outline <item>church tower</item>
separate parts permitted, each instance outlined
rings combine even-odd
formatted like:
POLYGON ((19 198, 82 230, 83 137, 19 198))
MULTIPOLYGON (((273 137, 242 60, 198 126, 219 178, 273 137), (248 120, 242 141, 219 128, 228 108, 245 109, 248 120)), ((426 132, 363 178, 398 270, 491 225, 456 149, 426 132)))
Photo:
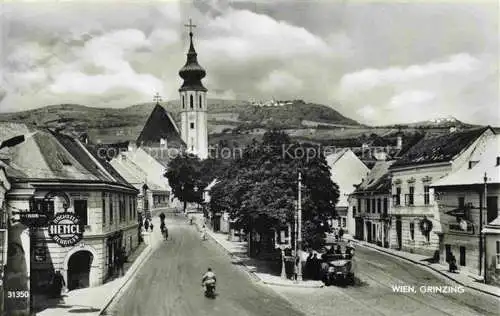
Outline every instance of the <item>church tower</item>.
POLYGON ((190 45, 187 55, 187 60, 185 65, 180 69, 179 74, 184 81, 179 91, 180 95, 181 111, 181 138, 186 143, 188 152, 196 154, 200 158, 205 160, 208 156, 208 141, 207 118, 207 105, 206 96, 207 90, 203 85, 201 81, 206 75, 206 71, 198 64, 196 52, 193 45, 193 37, 192 28, 196 26, 190 22, 186 27, 189 27, 190 45))

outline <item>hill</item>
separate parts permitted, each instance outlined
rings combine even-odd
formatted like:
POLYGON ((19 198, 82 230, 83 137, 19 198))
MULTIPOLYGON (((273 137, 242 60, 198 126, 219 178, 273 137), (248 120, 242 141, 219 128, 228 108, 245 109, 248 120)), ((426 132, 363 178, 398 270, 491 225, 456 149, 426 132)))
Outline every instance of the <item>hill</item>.
MULTIPOLYGON (((110 142, 136 139, 154 107, 155 103, 145 103, 118 109, 114 108, 101 108, 72 104, 52 105, 37 109, 26 111, 0 114, 0 121, 19 122, 40 127, 59 128, 78 134, 87 132, 91 140, 99 140, 103 142, 110 142)), ((303 128, 302 120, 306 120, 333 125, 337 124, 359 126, 359 123, 342 115, 330 107, 324 105, 308 103, 298 99, 291 104, 279 107, 256 107, 245 101, 240 101, 213 99, 208 99, 208 126, 210 134, 219 133, 235 130, 249 130, 257 128, 271 128, 275 127, 287 129, 303 128)), ((176 122, 180 122, 180 105, 178 99, 161 103, 164 108, 169 111, 176 122)))

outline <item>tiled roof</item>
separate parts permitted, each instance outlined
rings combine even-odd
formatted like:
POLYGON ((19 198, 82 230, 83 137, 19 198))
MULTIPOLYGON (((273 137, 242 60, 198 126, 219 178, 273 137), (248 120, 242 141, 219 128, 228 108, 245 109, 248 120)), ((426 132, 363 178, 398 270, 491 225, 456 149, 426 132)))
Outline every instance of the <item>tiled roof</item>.
POLYGON ((130 182, 139 183, 146 183, 150 189, 160 191, 169 191, 170 189, 167 178, 164 175, 165 167, 141 148, 140 148, 127 152, 123 152, 117 157, 110 162, 122 175, 124 177, 130 182))
POLYGON ((467 148, 490 127, 483 127, 485 128, 480 128, 451 133, 444 135, 429 137, 425 137, 412 147, 398 160, 390 167, 392 168, 413 165, 418 165, 430 163, 448 162, 467 148))
POLYGON ((136 141, 137 146, 154 146, 159 145, 161 138, 166 139, 168 147, 177 147, 185 145, 179 134, 179 131, 174 121, 170 115, 161 105, 157 104, 154 108, 145 124, 143 129, 136 141))
POLYGON ((379 193, 389 193, 391 189, 391 178, 389 168, 395 161, 377 161, 373 167, 368 175, 358 187, 355 192, 356 193, 370 192, 379 193))
POLYGON ((477 163, 470 168, 468 162, 464 164, 461 168, 445 177, 436 181, 432 186, 449 186, 483 184, 484 182, 484 174, 486 173, 488 183, 500 183, 500 166, 496 164, 497 162, 497 157, 500 157, 500 135, 492 135, 487 141, 485 145, 480 147, 485 149, 480 152, 473 151, 470 161, 477 161, 477 163))
MULTIPOLYGON (((72 137, 47 130, 39 129, 32 137, 28 138, 22 143, 9 149, 6 171, 8 178, 20 181, 27 180, 42 180, 73 181, 115 183, 132 188, 132 186, 124 179, 105 161, 99 158, 92 148, 88 148, 80 142, 72 137)), ((0 124, 3 137, 10 133, 11 135, 24 134, 27 130, 25 126, 8 126, 0 124)))

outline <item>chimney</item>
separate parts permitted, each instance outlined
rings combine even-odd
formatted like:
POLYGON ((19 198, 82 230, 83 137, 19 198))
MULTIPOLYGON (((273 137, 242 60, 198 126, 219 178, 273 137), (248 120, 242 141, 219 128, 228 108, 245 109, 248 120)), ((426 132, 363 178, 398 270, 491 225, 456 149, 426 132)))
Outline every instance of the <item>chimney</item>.
POLYGON ((88 134, 87 133, 83 133, 82 135, 81 133, 80 140, 80 141, 84 143, 84 144, 88 144, 89 140, 88 134))
POLYGON ((402 150, 402 136, 400 135, 397 136, 397 141, 396 148, 400 150, 401 148, 402 150))

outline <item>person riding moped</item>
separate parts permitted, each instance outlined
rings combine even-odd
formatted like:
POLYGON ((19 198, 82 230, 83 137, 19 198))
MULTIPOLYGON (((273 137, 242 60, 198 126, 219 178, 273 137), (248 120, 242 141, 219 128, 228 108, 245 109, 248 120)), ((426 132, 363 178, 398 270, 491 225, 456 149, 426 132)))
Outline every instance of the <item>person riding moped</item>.
POLYGON ((208 292, 208 287, 210 286, 214 287, 211 289, 215 290, 216 280, 216 276, 215 274, 210 267, 206 270, 208 271, 203 275, 202 280, 202 287, 204 287, 206 292, 207 294, 208 292))

